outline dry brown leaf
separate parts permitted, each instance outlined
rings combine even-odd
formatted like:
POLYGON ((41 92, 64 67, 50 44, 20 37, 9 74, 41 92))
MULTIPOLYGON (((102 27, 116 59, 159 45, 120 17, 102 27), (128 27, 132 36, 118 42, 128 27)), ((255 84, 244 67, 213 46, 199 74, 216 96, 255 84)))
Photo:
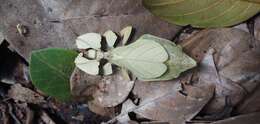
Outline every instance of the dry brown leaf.
POLYGON ((4 31, 4 35, 6 38, 17 51, 28 60, 31 51, 37 49, 51 47, 57 47, 74 48, 76 36, 89 32, 103 33, 109 29, 118 32, 126 26, 131 25, 139 30, 136 31, 134 39, 139 37, 145 33, 153 34, 164 38, 171 39, 176 34, 180 27, 169 24, 151 15, 142 5, 142 1, 138 0, 96 0, 80 0, 74 1, 54 0, 15 0, 11 1, 2 1, 0 6, 1 10, 0 17, 0 25, 3 25, 4 31), (29 32, 26 37, 20 35, 15 27, 18 23, 27 27, 29 32))
POLYGON ((118 111, 116 107, 108 108, 109 107, 104 107, 97 105, 92 102, 88 102, 88 108, 93 112, 99 115, 106 117, 115 117, 117 112, 118 111))
POLYGON ((258 86, 254 91, 254 92, 250 94, 249 93, 247 98, 246 96, 246 99, 239 105, 235 111, 238 113, 245 114, 256 112, 259 112, 260 110, 260 86, 258 86))
POLYGON ((256 38, 256 39, 260 40, 260 16, 259 16, 255 19, 254 30, 254 34, 256 38))
POLYGON ((140 102, 138 106, 134 108, 128 109, 128 112, 121 113, 118 117, 121 117, 125 115, 129 112, 133 112, 144 117, 148 119, 155 120, 164 121, 174 123, 183 123, 193 118, 202 108, 210 99, 212 96, 214 91, 214 87, 207 85, 200 87, 188 86, 185 88, 187 92, 187 96, 180 93, 181 88, 179 83, 176 79, 176 81, 160 82, 143 82, 137 81, 135 86, 134 93, 136 95, 140 98, 140 102))
POLYGON ((221 112, 225 107, 227 103, 226 98, 229 97, 227 98, 231 99, 231 104, 233 104, 229 106, 235 105, 241 100, 244 98, 245 94, 245 92, 243 88, 237 84, 219 75, 219 73, 216 67, 213 55, 213 49, 210 49, 205 56, 200 65, 199 72, 199 83, 205 84, 203 83, 211 84, 216 86, 216 92, 213 100, 208 104, 204 110, 204 112, 212 114, 221 112))
POLYGON ((186 40, 181 43, 184 48, 188 54, 196 58, 200 62, 204 57, 204 61, 200 64, 199 68, 201 72, 199 76, 202 80, 202 81, 216 85, 216 95, 212 101, 208 104, 204 112, 210 114, 220 112, 224 109, 226 96, 227 97, 231 98, 232 104, 233 106, 236 105, 243 99, 247 92, 252 92, 259 83, 260 79, 259 71, 256 69, 260 67, 259 58, 259 42, 255 39, 247 32, 234 28, 227 29, 212 29, 204 30, 198 33, 186 40), (209 49, 212 49, 216 52, 212 55, 206 55, 209 49))
POLYGON ((211 123, 212 124, 259 124, 260 122, 260 113, 252 113, 250 114, 242 115, 233 117, 223 120, 211 123))
POLYGON ((14 84, 8 92, 8 95, 9 97, 15 99, 13 100, 24 102, 38 104, 46 102, 44 99, 44 97, 33 91, 27 88, 21 86, 21 84, 15 84, 15 86, 14 84))
POLYGON ((124 78, 120 71, 118 71, 113 74, 114 75, 104 77, 99 83, 99 90, 96 91, 93 96, 94 98, 94 103, 100 105, 104 107, 114 107, 122 103, 128 96, 134 86, 135 81, 129 81, 124 78))
POLYGON ((71 93, 76 100, 79 101, 85 102, 90 100, 93 99, 92 95, 98 88, 98 83, 100 82, 101 78, 101 76, 95 76, 87 74, 79 69, 77 68, 75 68, 73 73, 72 74, 70 79, 70 83, 71 93))
MULTIPOLYGON (((92 102, 97 105, 104 107, 114 107, 122 103, 128 96, 132 89, 134 85, 134 81, 129 81, 125 79, 124 78, 120 71, 116 71, 116 69, 113 75, 103 77, 99 76, 95 76, 89 75, 83 72, 78 69, 76 69, 71 77, 71 82, 72 94, 75 96, 80 99, 84 99, 90 96, 92 96, 93 100, 92 102)), ((90 101, 89 98, 88 101, 90 101)))

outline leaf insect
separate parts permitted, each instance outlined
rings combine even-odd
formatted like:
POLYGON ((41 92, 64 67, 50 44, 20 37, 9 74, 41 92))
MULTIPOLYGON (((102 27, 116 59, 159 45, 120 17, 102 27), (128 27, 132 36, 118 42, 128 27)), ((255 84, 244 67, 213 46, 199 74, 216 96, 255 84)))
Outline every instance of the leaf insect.
POLYGON ((87 73, 93 75, 99 75, 101 69, 104 75, 108 75, 113 74, 112 65, 118 65, 122 70, 129 71, 140 80, 149 81, 169 80, 177 77, 183 72, 196 66, 196 62, 190 57, 183 52, 181 47, 168 40, 151 35, 147 34, 143 35, 136 41, 128 45, 125 45, 129 39, 132 31, 132 27, 128 26, 121 31, 120 34, 123 38, 123 46, 114 47, 116 42, 118 38, 114 32, 110 30, 105 32, 103 35, 106 41, 108 50, 106 51, 101 49, 102 36, 97 33, 90 33, 84 34, 80 36, 76 39, 76 44, 79 50, 84 50, 75 58, 75 63, 78 68, 87 73), (102 65, 100 64, 103 59, 108 62, 102 65))

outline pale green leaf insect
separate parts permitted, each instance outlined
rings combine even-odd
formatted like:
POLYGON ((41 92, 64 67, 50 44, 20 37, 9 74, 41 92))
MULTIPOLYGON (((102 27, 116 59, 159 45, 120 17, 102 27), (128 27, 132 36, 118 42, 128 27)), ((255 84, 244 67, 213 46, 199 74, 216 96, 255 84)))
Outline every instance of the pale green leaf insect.
MULTIPOLYGON (((196 66, 196 62, 182 51, 181 47, 177 46, 172 42, 168 40, 157 37, 152 35, 146 34, 141 37, 136 41, 128 45, 114 48, 113 47, 117 39, 115 36, 117 36, 114 32, 108 31, 104 34, 109 50, 105 51, 100 50, 101 46, 101 35, 94 33, 90 33, 79 36, 76 42, 78 49, 85 49, 87 53, 80 53, 78 57, 74 60, 77 67, 88 74, 97 75, 99 74, 99 68, 103 70, 103 75, 109 75, 113 73, 111 63, 112 63, 124 69, 124 68, 128 70, 140 80, 150 81, 163 80, 169 80, 178 77, 180 73, 181 73, 196 66), (105 59, 109 61, 104 66, 100 67, 100 59, 105 59)), ((122 36, 126 36, 128 38, 123 38, 125 43, 128 40, 132 30, 129 26, 123 30, 129 30, 122 36)))

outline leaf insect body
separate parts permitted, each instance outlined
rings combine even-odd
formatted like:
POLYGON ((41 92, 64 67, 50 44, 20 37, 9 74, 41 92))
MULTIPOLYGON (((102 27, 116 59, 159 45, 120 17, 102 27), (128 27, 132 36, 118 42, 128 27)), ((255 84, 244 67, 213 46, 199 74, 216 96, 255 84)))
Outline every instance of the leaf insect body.
MULTIPOLYGON (((184 53, 183 53, 181 48, 170 41, 152 35, 146 34, 141 37, 136 41, 128 45, 114 48, 114 46, 117 40, 117 35, 113 31, 109 30, 103 34, 105 38, 107 43, 108 51, 101 50, 101 44, 102 36, 96 33, 90 33, 84 34, 80 36, 76 39, 76 44, 79 49, 84 51, 79 54, 75 61, 76 66, 83 71, 87 73, 92 75, 96 75, 100 74, 100 69, 102 69, 103 75, 109 75, 113 73, 112 64, 116 65, 124 69, 128 70, 140 80, 148 81, 169 80, 178 77, 180 73, 196 66, 196 62, 194 60, 184 53), (100 64, 103 59, 108 61, 103 65, 100 64)), ((131 34, 132 27, 128 26, 129 27, 124 28, 120 33, 123 38, 123 45, 126 44, 131 34)))

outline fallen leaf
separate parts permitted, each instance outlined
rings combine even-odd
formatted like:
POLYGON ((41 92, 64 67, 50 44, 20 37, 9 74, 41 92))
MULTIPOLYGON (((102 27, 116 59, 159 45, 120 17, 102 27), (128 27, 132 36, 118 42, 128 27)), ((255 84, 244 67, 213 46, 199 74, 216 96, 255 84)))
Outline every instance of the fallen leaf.
POLYGON ((200 65, 200 69, 202 74, 198 75, 206 82, 216 84, 216 95, 210 103, 205 107, 204 112, 210 114, 222 111, 224 109, 226 96, 227 97, 231 98, 232 106, 236 105, 245 97, 247 93, 251 93, 256 87, 259 83, 259 73, 257 69, 260 65, 259 60, 259 41, 254 38, 249 33, 239 29, 233 28, 228 29, 215 29, 203 30, 186 40, 181 43, 185 50, 183 50, 191 56, 198 60, 197 61, 201 62, 202 58, 206 59, 200 65), (212 55, 206 55, 209 49, 214 49, 215 53, 212 55))
POLYGON ((214 98, 210 102, 205 108, 203 112, 208 113, 206 114, 220 113, 225 107, 227 103, 226 98, 231 99, 231 105, 229 106, 234 106, 244 98, 246 93, 245 92, 243 88, 239 85, 220 76, 218 71, 216 67, 213 55, 213 49, 210 49, 205 56, 200 65, 201 65, 199 69, 199 83, 204 83, 211 84, 216 86, 216 92, 214 98))
POLYGON ((20 83, 26 86, 30 87, 31 85, 29 75, 29 68, 27 62, 25 62, 23 58, 15 52, 13 50, 9 49, 9 45, 8 42, 4 41, 0 46, 0 81, 3 83, 11 84, 20 83))
POLYGON ((104 107, 113 107, 118 105, 122 103, 128 96, 134 86, 135 81, 131 81, 125 80, 121 73, 118 70, 115 74, 108 76, 106 76, 99 82, 98 87, 99 85, 99 90, 96 91, 93 96, 94 97, 94 101, 93 102, 98 105, 100 105, 104 107))
POLYGON ((260 98, 259 100, 260 94, 260 87, 258 86, 252 93, 247 95, 247 97, 242 101, 244 102, 240 102, 242 103, 238 105, 240 106, 237 106, 235 111, 238 113, 243 114, 247 114, 255 112, 259 112, 260 110, 260 98))
POLYGON ((121 117, 129 112, 133 112, 144 117, 148 119, 168 122, 175 123, 183 123, 193 118, 202 108, 210 99, 213 95, 214 87, 208 86, 199 87, 187 86, 187 96, 180 93, 181 87, 180 89, 180 84, 176 81, 169 81, 167 82, 156 82, 158 83, 150 82, 137 82, 133 91, 135 95, 140 98, 140 103, 135 107, 131 109, 128 109, 128 112, 121 113, 118 117, 121 117))
POLYGON ((223 120, 211 123, 212 124, 259 124, 260 122, 260 113, 252 113, 250 114, 242 115, 233 117, 223 120))
POLYGON ((231 26, 239 23, 244 21, 258 13, 260 10, 260 5, 255 2, 244 1, 240 0, 222 0, 224 1, 216 0, 205 0, 201 1, 193 0, 186 1, 166 0, 160 0, 154 1, 148 0, 144 0, 144 5, 154 14, 169 22, 180 25, 184 26, 189 24, 196 27, 222 27, 231 26))
POLYGON ((102 77, 100 76, 93 76, 85 73, 76 69, 71 77, 71 82, 72 94, 78 98, 81 99, 85 99, 85 101, 86 102, 90 102, 90 101, 99 106, 106 107, 114 107, 122 103, 128 96, 132 89, 134 85, 134 81, 130 81, 123 78, 123 76, 119 70, 115 70, 115 71, 116 72, 111 75, 102 77), (94 100, 88 99, 85 98, 91 98, 94 100))
POLYGON ((260 16, 259 16, 255 19, 254 30, 254 34, 256 38, 256 39, 260 40, 260 16))
POLYGON ((71 48, 76 48, 74 47, 76 37, 87 32, 104 32, 108 29, 118 32, 126 26, 131 25, 138 29, 135 34, 134 40, 142 35, 142 34, 147 33, 170 39, 176 34, 180 27, 173 25, 171 25, 153 16, 147 11, 146 11, 142 5, 142 1, 138 0, 110 0, 106 1, 102 0, 80 0, 76 1, 50 0, 16 0, 12 1, 3 1, 0 6, 2 10, 0 16, 1 18, 0 25, 3 25, 4 36, 10 43, 16 51, 28 60, 31 52, 33 50, 50 47, 71 48), (18 23, 27 26, 29 31, 27 37, 22 37, 17 31, 15 27, 18 23))
POLYGON ((79 101, 86 102, 93 99, 92 95, 93 95, 94 91, 95 93, 97 89, 98 91, 98 83, 101 81, 102 77, 100 76, 90 75, 82 71, 77 68, 75 68, 72 74, 70 79, 70 83, 71 93, 75 99, 75 100, 79 101))
POLYGON ((110 117, 115 117, 117 113, 117 108, 115 107, 107 108, 109 107, 104 107, 97 105, 92 102, 88 102, 88 107, 90 110, 91 111, 97 114, 103 116, 108 118, 106 119, 112 118, 110 117))
POLYGON ((45 103, 44 97, 37 93, 27 88, 21 86, 21 84, 16 84, 10 87, 12 88, 8 91, 8 96, 16 101, 24 102, 29 103, 38 104, 45 103))

